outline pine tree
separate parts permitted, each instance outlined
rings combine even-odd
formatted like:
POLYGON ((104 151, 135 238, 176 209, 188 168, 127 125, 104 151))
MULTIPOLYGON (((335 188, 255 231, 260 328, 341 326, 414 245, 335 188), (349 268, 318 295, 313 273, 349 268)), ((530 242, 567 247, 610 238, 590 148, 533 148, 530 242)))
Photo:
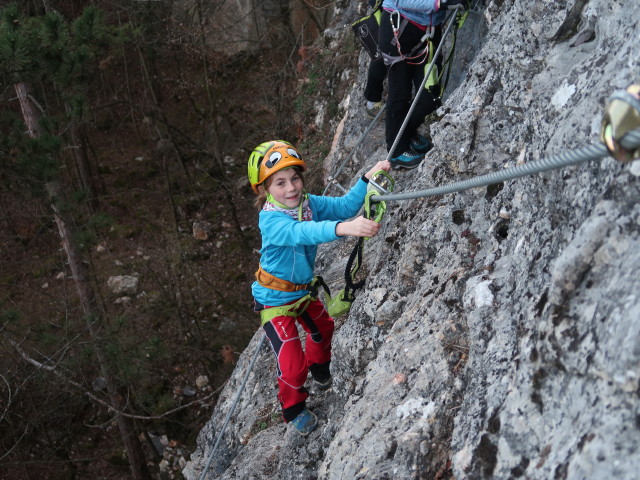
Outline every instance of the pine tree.
MULTIPOLYGON (((82 16, 69 27, 58 13, 47 13, 43 18, 21 18, 18 4, 13 4, 0 12, 0 68, 3 84, 12 83, 18 98, 24 122, 22 130, 26 129, 26 135, 15 131, 6 146, 13 146, 13 155, 3 155, 3 165, 17 172, 23 167, 29 183, 44 189, 51 205, 51 209, 74 281, 87 328, 93 341, 94 353, 102 375, 107 381, 107 388, 112 407, 117 411, 125 410, 125 403, 116 386, 112 367, 102 345, 104 315, 97 301, 97 296, 91 281, 82 250, 77 241, 78 235, 74 230, 73 210, 61 207, 67 203, 59 176, 58 162, 62 140, 51 127, 56 124, 41 111, 35 101, 31 83, 50 77, 55 90, 65 98, 66 117, 77 126, 81 124, 85 102, 86 88, 95 65, 97 46, 101 42, 99 12, 92 8, 86 9, 82 16)), ((129 462, 133 478, 141 480, 151 479, 131 417, 118 414, 116 419, 129 462)))

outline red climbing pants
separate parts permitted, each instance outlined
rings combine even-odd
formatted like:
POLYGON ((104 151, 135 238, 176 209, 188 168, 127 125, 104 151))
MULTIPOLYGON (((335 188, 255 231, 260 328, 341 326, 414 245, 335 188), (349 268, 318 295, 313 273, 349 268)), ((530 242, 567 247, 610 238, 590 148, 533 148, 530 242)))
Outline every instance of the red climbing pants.
POLYGON ((331 342, 334 329, 334 321, 328 314, 320 300, 315 300, 310 303, 305 311, 299 317, 279 316, 266 323, 263 327, 270 342, 276 357, 279 390, 278 398, 282 407, 284 419, 288 422, 292 420, 303 410, 308 393, 304 386, 309 370, 315 380, 324 381, 330 377, 331 342), (304 351, 296 325, 297 321, 307 333, 304 351))

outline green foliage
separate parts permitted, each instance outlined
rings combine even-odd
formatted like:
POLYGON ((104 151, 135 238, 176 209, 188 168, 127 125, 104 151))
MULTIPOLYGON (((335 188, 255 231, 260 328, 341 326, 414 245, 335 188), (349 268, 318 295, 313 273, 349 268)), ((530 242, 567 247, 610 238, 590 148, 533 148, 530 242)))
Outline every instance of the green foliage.
POLYGON ((22 6, 15 2, 0 10, 0 83, 6 85, 24 83, 43 86, 41 93, 52 96, 45 104, 54 107, 61 99, 67 107, 54 108, 42 114, 41 125, 45 133, 35 140, 26 135, 23 122, 15 112, 7 110, 0 111, 0 174, 4 172, 12 187, 19 188, 26 186, 37 195, 42 194, 44 183, 57 177, 59 166, 59 155, 63 142, 58 124, 65 126, 68 121, 79 123, 85 119, 89 110, 88 91, 95 76, 99 59, 106 54, 116 37, 113 30, 105 25, 102 12, 93 6, 85 8, 79 18, 70 23, 60 13, 53 11, 39 17, 23 17, 22 6))
POLYGON ((89 218, 87 223, 87 227, 94 229, 98 231, 105 230, 111 227, 114 223, 114 219, 110 215, 103 213, 97 213, 89 218))
POLYGON ((88 229, 79 229, 76 233, 74 237, 76 243, 81 250, 85 252, 89 251, 92 247, 96 245, 97 241, 97 237, 93 231, 88 229))
POLYGON ((20 142, 16 142, 14 146, 13 156, 2 159, 12 163, 15 171, 21 173, 15 180, 36 190, 41 189, 44 183, 57 176, 58 170, 58 164, 56 156, 61 147, 61 138, 55 135, 46 132, 37 138, 30 138, 23 134, 20 142))
POLYGON ((21 317, 19 312, 12 309, 4 311, 0 311, 0 324, 4 325, 7 324, 15 324, 19 321, 21 317))
POLYGON ((86 7, 79 18, 69 25, 58 12, 50 12, 35 22, 36 34, 40 41, 40 53, 41 71, 51 77, 55 85, 64 92, 66 88, 72 91, 85 88, 93 78, 98 59, 105 51, 110 42, 108 29, 103 22, 102 13, 94 7, 86 7))
POLYGON ((176 407, 176 403, 173 397, 167 393, 163 395, 159 395, 155 400, 155 405, 153 410, 153 414, 160 415, 165 413, 175 408, 176 407))
POLYGON ((307 82, 301 89, 300 95, 295 99, 294 104, 295 108, 298 113, 304 116, 310 116, 313 109, 314 98, 319 92, 319 77, 318 72, 314 69, 309 73, 309 77, 307 82))
POLYGON ((0 12, 0 81, 3 84, 11 84, 24 80, 33 69, 34 61, 34 57, 37 51, 37 43, 32 35, 25 35, 23 31, 23 22, 18 4, 15 3, 8 6, 0 12))
POLYGON ((89 6, 83 10, 82 15, 73 22, 72 29, 77 45, 92 45, 96 47, 104 44, 106 38, 109 32, 104 23, 102 12, 93 6, 89 6))

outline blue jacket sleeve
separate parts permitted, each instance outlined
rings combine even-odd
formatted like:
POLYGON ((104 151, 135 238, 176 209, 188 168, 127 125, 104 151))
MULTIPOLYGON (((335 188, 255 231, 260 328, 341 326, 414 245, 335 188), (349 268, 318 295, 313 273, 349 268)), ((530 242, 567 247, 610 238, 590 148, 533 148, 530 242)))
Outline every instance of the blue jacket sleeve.
POLYGON ((367 184, 361 177, 346 195, 339 197, 332 197, 316 196, 310 195, 310 200, 314 214, 314 219, 340 221, 348 219, 356 215, 362 206, 367 189, 367 184))
POLYGON ((297 221, 283 212, 276 212, 272 211, 268 212, 262 211, 259 216, 259 226, 263 236, 263 240, 267 240, 269 244, 277 246, 292 246, 315 245, 336 240, 338 237, 335 232, 337 221, 315 221, 303 222, 297 221))

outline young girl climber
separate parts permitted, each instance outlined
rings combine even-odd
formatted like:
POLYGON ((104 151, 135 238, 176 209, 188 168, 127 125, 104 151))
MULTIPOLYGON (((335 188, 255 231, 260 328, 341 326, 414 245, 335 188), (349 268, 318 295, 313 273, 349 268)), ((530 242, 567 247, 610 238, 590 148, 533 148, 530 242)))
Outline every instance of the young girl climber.
POLYGON ((309 394, 304 385, 309 371, 318 389, 325 390, 331 386, 330 361, 334 323, 321 302, 313 293, 314 265, 318 244, 333 241, 342 236, 370 237, 378 234, 379 224, 362 216, 346 222, 357 213, 363 204, 369 178, 379 170, 388 171, 392 165, 387 161, 379 162, 369 171, 342 197, 327 197, 306 194, 302 172, 307 168, 296 148, 284 141, 269 141, 258 146, 249 157, 248 174, 251 185, 258 197, 257 204, 260 208, 259 225, 262 237, 261 260, 252 289, 256 310, 260 312, 262 325, 275 353, 277 364, 278 397, 285 421, 292 423, 299 433, 306 437, 317 425, 317 417, 306 406, 305 402, 309 394), (296 322, 307 332, 307 338, 304 352, 298 333, 296 322))

